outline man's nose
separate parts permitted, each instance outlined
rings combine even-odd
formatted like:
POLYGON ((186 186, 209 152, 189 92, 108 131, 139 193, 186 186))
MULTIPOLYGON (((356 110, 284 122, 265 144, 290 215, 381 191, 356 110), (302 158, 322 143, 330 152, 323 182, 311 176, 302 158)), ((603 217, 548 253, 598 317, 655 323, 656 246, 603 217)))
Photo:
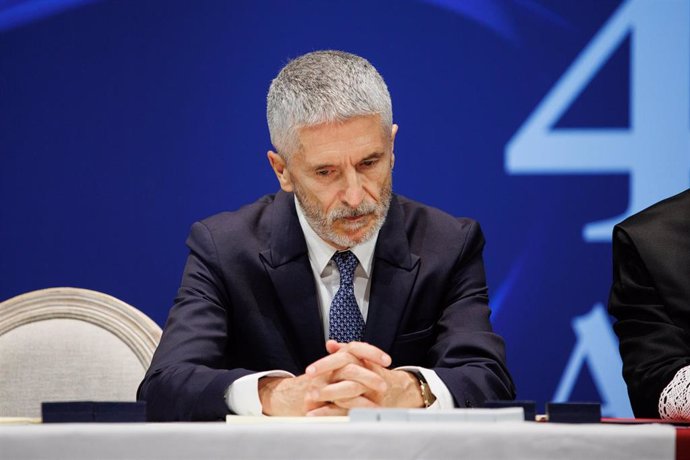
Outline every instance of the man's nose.
POLYGON ((356 208, 363 200, 365 195, 361 178, 359 174, 355 171, 349 171, 344 175, 345 183, 345 188, 342 195, 342 201, 351 208, 356 208))

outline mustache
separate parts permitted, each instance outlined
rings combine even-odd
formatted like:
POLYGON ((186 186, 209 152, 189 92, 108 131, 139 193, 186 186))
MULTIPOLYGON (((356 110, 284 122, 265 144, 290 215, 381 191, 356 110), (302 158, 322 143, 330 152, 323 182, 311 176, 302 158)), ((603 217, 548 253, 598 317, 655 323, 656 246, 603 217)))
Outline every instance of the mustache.
POLYGON ((362 202, 355 208, 345 207, 341 208, 337 208, 328 213, 328 218, 329 222, 333 222, 336 220, 344 218, 354 218, 375 213, 377 210, 376 204, 362 202))

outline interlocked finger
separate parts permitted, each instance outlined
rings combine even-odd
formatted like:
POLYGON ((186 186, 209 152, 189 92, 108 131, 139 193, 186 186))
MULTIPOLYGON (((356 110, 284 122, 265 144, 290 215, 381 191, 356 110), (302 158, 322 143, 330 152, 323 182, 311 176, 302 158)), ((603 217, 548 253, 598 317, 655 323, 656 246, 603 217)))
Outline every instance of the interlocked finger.
POLYGON ((309 395, 309 399, 314 402, 331 401, 335 401, 345 399, 351 399, 359 396, 363 394, 369 389, 364 386, 354 381, 340 381, 326 386, 318 390, 312 390, 309 395))

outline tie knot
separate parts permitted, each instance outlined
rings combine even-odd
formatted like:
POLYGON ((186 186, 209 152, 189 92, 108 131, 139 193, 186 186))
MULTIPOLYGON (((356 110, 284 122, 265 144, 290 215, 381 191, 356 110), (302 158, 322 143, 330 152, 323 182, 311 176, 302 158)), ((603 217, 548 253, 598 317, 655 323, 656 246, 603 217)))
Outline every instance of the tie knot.
POLYGON ((352 252, 348 250, 349 251, 336 252, 332 258, 335 262, 338 268, 340 274, 341 280, 341 285, 344 282, 351 283, 354 276, 354 272, 358 264, 357 258, 352 252))

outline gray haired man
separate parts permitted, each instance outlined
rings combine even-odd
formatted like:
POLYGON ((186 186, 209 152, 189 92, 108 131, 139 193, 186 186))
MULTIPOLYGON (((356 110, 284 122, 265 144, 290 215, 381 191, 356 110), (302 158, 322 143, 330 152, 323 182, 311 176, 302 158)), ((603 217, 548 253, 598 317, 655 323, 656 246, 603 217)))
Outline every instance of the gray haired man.
POLYGON ((482 254, 484 239, 476 221, 458 218, 392 193, 395 134, 390 96, 383 78, 366 59, 341 51, 317 51, 289 62, 272 82, 268 95, 267 116, 273 149, 267 157, 282 189, 236 211, 217 215, 193 225, 187 242, 190 252, 180 288, 154 359, 139 389, 138 398, 147 401, 151 420, 212 420, 229 414, 306 415, 343 415, 355 407, 411 407, 443 408, 479 406, 487 399, 513 399, 515 389, 505 364, 504 342, 491 329, 482 254))

